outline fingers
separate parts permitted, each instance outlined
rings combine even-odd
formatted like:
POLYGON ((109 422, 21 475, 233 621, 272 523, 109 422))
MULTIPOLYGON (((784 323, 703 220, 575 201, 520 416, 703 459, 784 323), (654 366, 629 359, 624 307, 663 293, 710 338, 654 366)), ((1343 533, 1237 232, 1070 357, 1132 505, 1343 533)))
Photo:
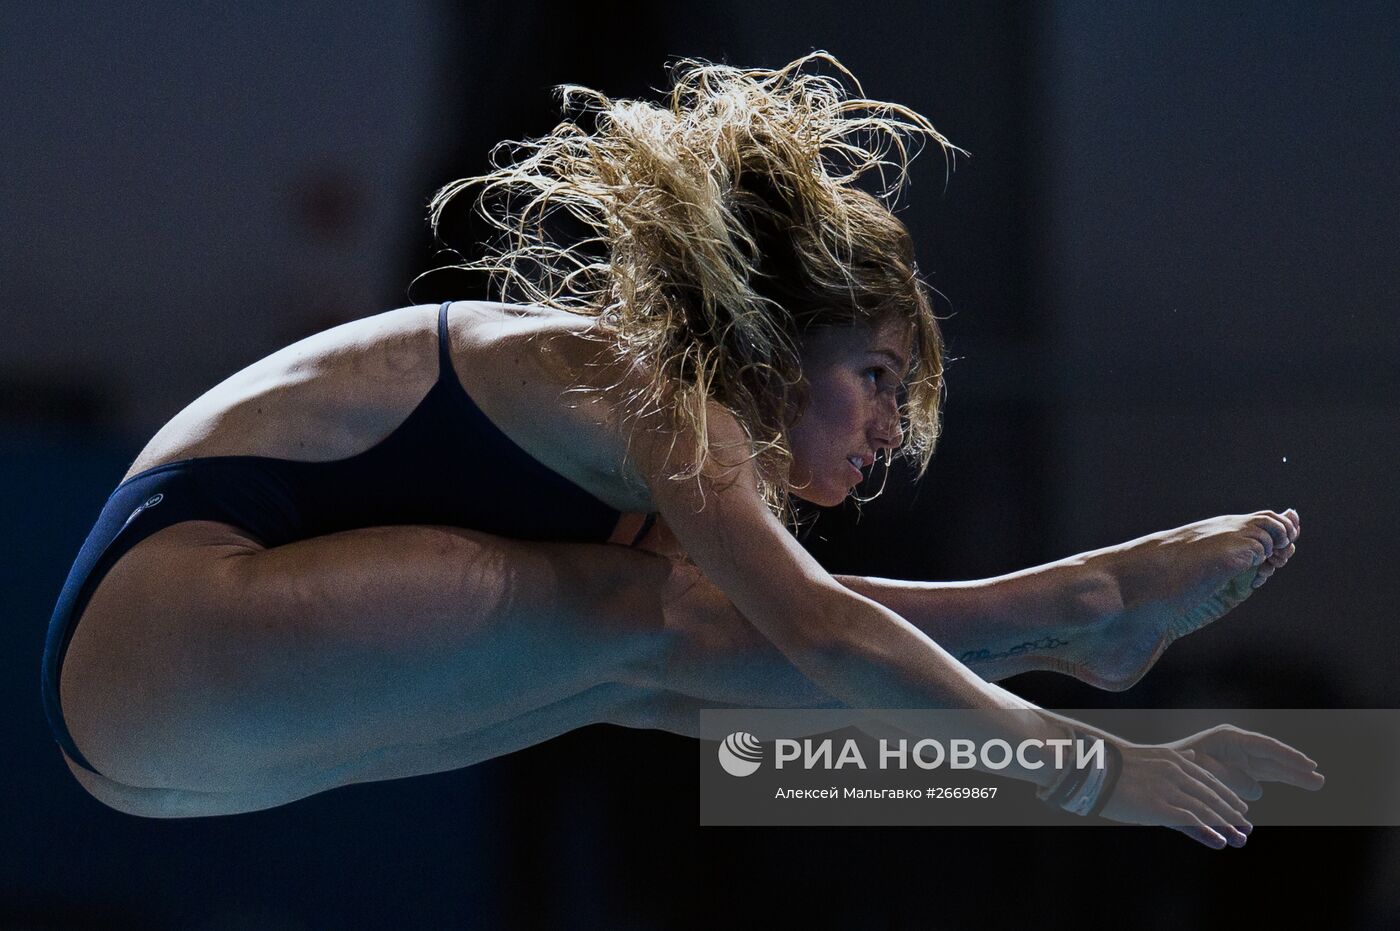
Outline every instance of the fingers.
POLYGON ((1207 752, 1197 754, 1193 751, 1187 751, 1193 761, 1204 768, 1227 786, 1246 802, 1259 799, 1262 795, 1262 787, 1248 772, 1237 766, 1230 765, 1207 752))
POLYGON ((1196 772, 1190 773, 1191 778, 1182 784, 1182 792, 1205 807, 1209 822, 1213 825, 1226 825, 1247 833, 1253 828, 1245 814, 1248 806, 1233 790, 1197 766, 1198 776, 1196 772))
POLYGON ((1229 725, 1221 725, 1192 739, 1215 747, 1210 752, 1202 749, 1179 750, 1175 762, 1162 769, 1165 759, 1157 760, 1158 772, 1169 781, 1158 790, 1171 827, 1214 849, 1244 846, 1253 826, 1246 817, 1249 806, 1244 799, 1258 799, 1263 792, 1259 781, 1276 781, 1315 791, 1326 782, 1312 758, 1275 738, 1229 725))
POLYGON ((1240 798, 1246 801, 1255 801, 1262 797, 1263 791, 1261 784, 1248 773, 1243 772, 1229 771, 1222 779, 1240 798))
POLYGON ((1245 816, 1248 806, 1232 789, 1210 772, 1194 761, 1195 751, 1188 751, 1182 763, 1182 770, 1188 778, 1181 786, 1184 792, 1205 804, 1221 823, 1234 828, 1244 834, 1253 829, 1245 816))
POLYGON ((1245 845, 1253 826, 1246 822, 1242 827, 1233 824, 1209 803, 1187 793, 1183 793, 1170 799, 1177 811, 1185 811, 1192 815, 1195 823, 1205 826, 1213 833, 1223 838, 1228 845, 1237 848, 1245 845))
POLYGON ((1325 777, 1317 771, 1317 763, 1291 746, 1265 735, 1247 731, 1238 731, 1239 742, 1248 759, 1247 765, 1251 776, 1258 780, 1284 783, 1311 791, 1319 790, 1325 784, 1325 777))
POLYGON ((1222 849, 1229 844, 1227 839, 1221 834, 1205 824, 1194 812, 1181 807, 1174 806, 1170 810, 1173 821, 1169 826, 1191 838, 1213 849, 1222 849))
POLYGON ((1214 756, 1222 767, 1233 773, 1242 771, 1251 780, 1280 782, 1313 791, 1322 788, 1326 778, 1317 770, 1317 763, 1299 750, 1273 737, 1231 725, 1221 725, 1210 732, 1212 739, 1220 743, 1210 751, 1201 753, 1197 760, 1202 763, 1214 756))

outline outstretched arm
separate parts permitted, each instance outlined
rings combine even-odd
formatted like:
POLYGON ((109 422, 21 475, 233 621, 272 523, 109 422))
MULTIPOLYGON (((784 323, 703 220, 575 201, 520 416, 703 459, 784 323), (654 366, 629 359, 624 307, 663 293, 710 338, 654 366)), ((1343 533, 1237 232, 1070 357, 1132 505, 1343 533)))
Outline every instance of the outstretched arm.
MULTIPOLYGON (((834 577, 842 586, 899 614, 984 680, 995 681, 1030 669, 1068 672, 1065 651, 1084 645, 1100 617, 1088 596, 1074 589, 1072 578, 1048 578, 1042 586, 1036 569, 977 582, 930 583, 847 576, 834 577)), ((673 641, 673 679, 669 687, 694 695, 732 695, 737 683, 759 680, 765 685, 749 699, 756 707, 817 707, 832 700, 793 668, 781 654, 694 565, 673 559, 670 578, 663 595, 666 625, 673 641)))
POLYGON ((1111 574, 1073 559, 989 579, 959 582, 918 582, 843 575, 835 577, 843 586, 898 613, 984 679, 994 682, 1026 671, 1045 670, 1077 675, 1078 665, 1074 660, 1121 609, 1117 585, 1111 574))
MULTIPOLYGON (((1291 510, 1218 517, 994 578, 955 582, 917 582, 855 576, 835 576, 840 585, 897 613, 985 680, 997 681, 1025 671, 1042 670, 1068 674, 1099 688, 1122 690, 1139 681, 1173 640, 1206 625, 1242 602, 1293 555, 1300 532, 1300 515, 1291 510)), ((678 544, 661 522, 646 547, 679 556, 678 544)), ((698 607, 708 602, 698 596, 691 601, 698 607)))
MULTIPOLYGON (((687 444, 670 444, 664 435, 640 451, 639 462, 651 480, 653 497, 687 553, 744 616, 810 681, 851 708, 954 708, 993 713, 980 716, 965 736, 979 742, 997 738, 1017 746, 1024 742, 1060 740, 1069 735, 1068 723, 979 678, 911 623, 880 604, 838 584, 787 534, 761 501, 751 460, 725 464, 714 455, 695 481, 675 481, 668 478, 677 465, 669 461, 670 452, 687 444), (1024 712, 1013 716, 994 714, 1000 711, 1024 712)), ((1098 732, 1122 750, 1121 786, 1103 813, 1114 820, 1170 825, 1212 846, 1243 842, 1244 804, 1230 788, 1175 749, 1132 745, 1098 732)), ((743 430, 720 410, 710 416, 710 433, 718 448, 742 448, 743 430)), ((1054 773, 1025 767, 1018 759, 1002 770, 1002 774, 1050 788, 1054 773)))

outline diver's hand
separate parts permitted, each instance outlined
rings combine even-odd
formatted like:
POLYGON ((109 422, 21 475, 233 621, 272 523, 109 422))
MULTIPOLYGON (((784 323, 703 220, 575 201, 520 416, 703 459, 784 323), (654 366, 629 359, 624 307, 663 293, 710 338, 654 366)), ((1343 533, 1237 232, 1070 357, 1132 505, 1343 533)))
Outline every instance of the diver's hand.
POLYGON ((1248 807, 1245 799, 1258 799, 1262 793, 1260 782, 1280 782, 1313 791, 1321 788, 1325 780, 1313 761, 1299 751, 1271 737, 1228 725, 1221 725, 1180 740, 1160 745, 1122 744, 1123 769, 1102 813, 1105 818, 1126 823, 1160 825, 1178 830, 1197 841, 1217 849, 1227 846, 1242 846, 1253 827, 1246 818, 1248 807))
POLYGON ((1192 751, 1165 745, 1120 744, 1122 755, 1122 771, 1101 814, 1108 819, 1124 823, 1170 827, 1215 850, 1228 846, 1242 847, 1252 827, 1246 817, 1248 806, 1235 792, 1191 758, 1192 751))
POLYGON ((1261 782, 1279 782, 1311 791, 1320 789, 1325 781, 1315 762, 1296 749, 1266 735, 1245 730, 1226 724, 1166 745, 1186 754, 1243 799, 1252 800, 1262 796, 1261 782))

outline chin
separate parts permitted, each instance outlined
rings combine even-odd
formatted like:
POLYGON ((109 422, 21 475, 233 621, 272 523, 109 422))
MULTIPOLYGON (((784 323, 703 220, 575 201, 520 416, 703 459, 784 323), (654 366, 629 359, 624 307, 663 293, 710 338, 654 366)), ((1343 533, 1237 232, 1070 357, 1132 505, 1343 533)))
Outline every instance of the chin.
POLYGON ((812 505, 828 508, 840 506, 854 489, 855 485, 851 483, 848 476, 836 470, 827 470, 814 475, 809 469, 797 466, 790 475, 789 491, 792 496, 812 505))
POLYGON ((826 489, 808 488, 801 490, 794 490, 790 493, 795 497, 810 504, 821 507, 836 507, 842 504, 850 493, 850 489, 826 489))

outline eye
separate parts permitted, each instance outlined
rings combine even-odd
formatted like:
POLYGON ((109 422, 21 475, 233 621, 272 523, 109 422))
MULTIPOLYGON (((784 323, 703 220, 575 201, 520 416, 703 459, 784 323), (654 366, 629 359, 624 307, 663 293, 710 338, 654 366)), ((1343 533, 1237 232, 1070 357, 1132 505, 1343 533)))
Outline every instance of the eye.
POLYGON ((888 367, 880 366, 874 366, 863 370, 862 377, 878 391, 892 390, 898 383, 898 379, 888 367))

